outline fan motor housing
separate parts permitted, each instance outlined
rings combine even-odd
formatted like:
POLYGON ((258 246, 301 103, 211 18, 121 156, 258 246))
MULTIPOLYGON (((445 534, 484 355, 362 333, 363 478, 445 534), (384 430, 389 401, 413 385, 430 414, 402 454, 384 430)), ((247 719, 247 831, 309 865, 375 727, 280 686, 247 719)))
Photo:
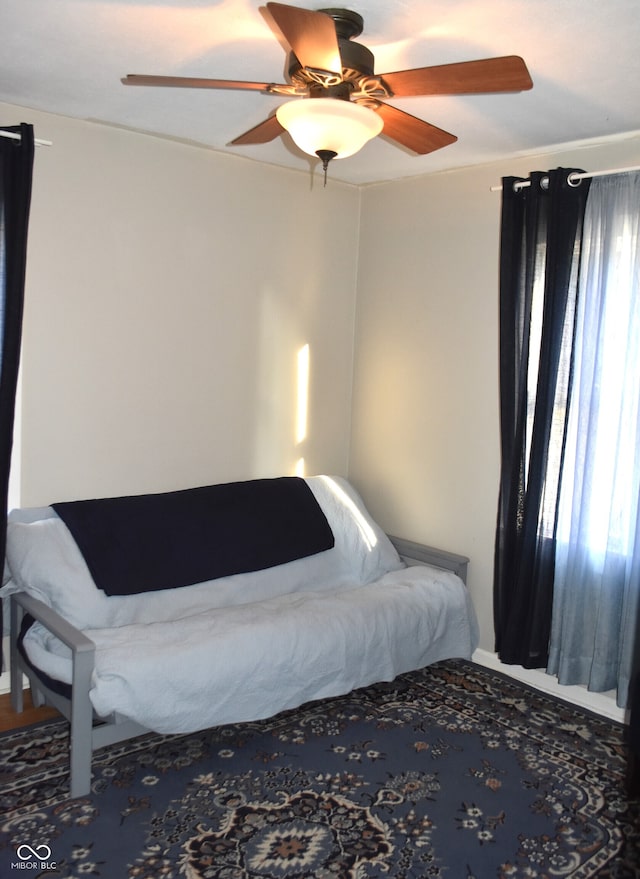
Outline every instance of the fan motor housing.
POLYGON ((353 11, 340 8, 323 8, 318 11, 330 16, 334 20, 338 39, 350 39, 361 34, 363 30, 364 21, 361 15, 353 11))

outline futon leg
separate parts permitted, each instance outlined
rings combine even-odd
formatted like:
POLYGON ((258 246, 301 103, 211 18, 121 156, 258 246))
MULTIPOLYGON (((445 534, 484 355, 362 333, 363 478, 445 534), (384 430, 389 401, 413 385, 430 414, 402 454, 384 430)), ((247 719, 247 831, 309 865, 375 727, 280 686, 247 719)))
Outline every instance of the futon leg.
POLYGON ((22 713, 24 708, 23 677, 17 645, 17 634, 19 631, 22 618, 22 610, 15 601, 11 601, 10 611, 11 621, 10 658, 10 680, 11 702, 13 711, 17 713, 22 713))
POLYGON ((71 708, 70 753, 70 794, 72 798, 83 797, 90 793, 91 781, 93 710, 89 695, 90 683, 93 666, 93 653, 78 652, 75 657, 73 673, 71 708))
POLYGON ((31 682, 31 687, 30 685, 32 704, 37 708, 43 707, 46 703, 46 699, 43 693, 31 682))
POLYGON ((93 710, 89 694, 95 658, 95 644, 87 636, 42 602, 24 593, 16 593, 11 596, 11 675, 12 705, 17 712, 23 710, 22 676, 24 667, 17 645, 23 614, 28 613, 71 650, 72 662, 71 700, 56 694, 43 685, 41 690, 35 685, 35 698, 39 699, 38 692, 45 694, 45 698, 58 708, 70 722, 70 793, 73 798, 89 795, 91 786, 91 768, 94 736, 93 729, 93 710))
POLYGON ((91 760, 92 756, 91 741, 91 732, 87 737, 85 733, 72 729, 72 737, 70 753, 70 795, 72 799, 89 796, 91 790, 91 760))

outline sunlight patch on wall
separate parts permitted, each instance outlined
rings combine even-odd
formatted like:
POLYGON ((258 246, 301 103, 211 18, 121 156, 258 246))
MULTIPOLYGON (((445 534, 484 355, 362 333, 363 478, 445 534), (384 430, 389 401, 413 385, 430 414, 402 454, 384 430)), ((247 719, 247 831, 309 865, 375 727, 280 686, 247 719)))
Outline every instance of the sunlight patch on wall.
MULTIPOLYGON (((296 411, 295 442, 298 452, 307 438, 308 432, 309 392, 310 368, 310 347, 308 342, 297 351, 297 388, 296 411)), ((296 476, 302 477, 306 476, 305 459, 303 455, 296 461, 294 472, 296 476)))
POLYGON ((300 445, 307 438, 308 422, 309 388, 310 350, 309 344, 305 344, 298 352, 297 359, 297 397, 296 420, 296 444, 300 445))

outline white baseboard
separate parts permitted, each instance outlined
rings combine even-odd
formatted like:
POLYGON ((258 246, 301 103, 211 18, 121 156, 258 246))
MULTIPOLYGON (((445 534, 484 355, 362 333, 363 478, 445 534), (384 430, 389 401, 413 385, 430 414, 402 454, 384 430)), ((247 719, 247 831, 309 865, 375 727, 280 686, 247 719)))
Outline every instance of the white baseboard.
POLYGON ((481 649, 477 649, 472 656, 473 661, 488 668, 499 671, 544 692, 562 699, 621 723, 626 722, 626 711, 617 706, 614 692, 600 693, 589 692, 584 686, 561 685, 554 676, 547 674, 543 669, 535 670, 526 669, 521 666, 504 664, 499 659, 497 654, 481 649))

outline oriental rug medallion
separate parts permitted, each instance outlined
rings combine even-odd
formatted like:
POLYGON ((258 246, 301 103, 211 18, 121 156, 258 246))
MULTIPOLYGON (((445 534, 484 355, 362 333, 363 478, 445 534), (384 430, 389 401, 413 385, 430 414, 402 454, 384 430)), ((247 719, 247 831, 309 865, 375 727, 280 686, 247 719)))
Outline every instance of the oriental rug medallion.
POLYGON ((0 876, 88 876, 116 879, 365 879, 369 877, 465 879, 554 879, 558 877, 629 879, 640 877, 640 802, 626 798, 624 727, 523 686, 500 674, 465 661, 447 661, 335 699, 310 704, 263 721, 226 726, 184 736, 149 735, 96 752, 91 796, 75 800, 68 799, 67 726, 63 721, 48 722, 0 737, 1 804, 0 876))

